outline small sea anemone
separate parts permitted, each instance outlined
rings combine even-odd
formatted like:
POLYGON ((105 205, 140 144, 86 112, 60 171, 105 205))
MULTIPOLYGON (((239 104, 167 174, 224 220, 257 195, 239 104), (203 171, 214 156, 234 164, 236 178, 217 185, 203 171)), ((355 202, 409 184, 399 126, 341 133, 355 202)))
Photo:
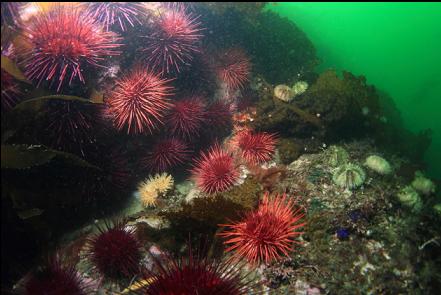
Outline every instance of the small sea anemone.
POLYGON ((158 174, 151 176, 147 179, 142 182, 138 185, 138 192, 140 196, 141 203, 146 207, 153 207, 157 205, 158 196, 164 194, 173 187, 174 181, 172 176, 166 173, 158 174))
POLYGON ((276 135, 264 132, 253 132, 250 130, 246 129, 239 132, 232 138, 231 142, 232 146, 239 149, 239 154, 247 163, 252 164, 259 164, 270 160, 275 151, 276 139, 276 135))
POLYGON ((349 190, 353 190, 359 187, 364 183, 366 176, 364 170, 360 166, 350 163, 342 165, 335 169, 333 173, 333 180, 335 184, 341 187, 349 190))
POLYGON ((339 146, 331 145, 329 148, 326 152, 326 156, 327 156, 326 160, 328 164, 332 167, 335 167, 340 166, 347 163, 349 158, 349 155, 347 151, 343 148, 339 146))
POLYGON ((193 177, 195 180, 197 186, 204 192, 210 194, 227 190, 239 179, 239 171, 232 155, 224 150, 217 144, 216 144, 206 152, 202 152, 200 158, 196 162, 195 166, 192 171, 193 177))
POLYGON ((240 295, 251 294, 252 288, 251 280, 246 279, 242 273, 243 265, 232 264, 231 262, 213 261, 193 254, 190 248, 189 258, 174 258, 170 255, 166 255, 163 260, 155 259, 156 271, 144 270, 143 275, 149 283, 137 290, 137 294, 148 295, 162 295, 166 294, 175 295, 205 294, 216 295, 240 295))
POLYGON ((397 194, 397 197, 400 202, 405 206, 411 208, 415 211, 419 211, 422 207, 422 201, 417 191, 410 185, 408 185, 400 190, 397 194))
POLYGON ((51 294, 58 295, 56 294, 71 295, 81 295, 92 294, 91 288, 84 280, 76 269, 74 265, 66 262, 58 256, 50 257, 46 264, 26 276, 22 285, 19 285, 20 293, 26 295, 44 295, 51 294))
POLYGON ((392 169, 388 161, 381 157, 376 155, 372 155, 368 157, 367 156, 365 163, 366 166, 372 170, 382 175, 387 175, 391 173, 392 169))
POLYGON ((425 177, 422 173, 418 171, 418 172, 415 173, 415 177, 411 184, 414 189, 420 193, 424 195, 429 195, 435 192, 436 188, 435 184, 429 179, 425 177))
POLYGON ((262 201, 257 209, 247 213, 241 221, 231 224, 227 224, 219 225, 227 227, 219 235, 226 238, 224 244, 231 246, 225 251, 234 251, 233 255, 236 259, 240 259, 244 258, 253 265, 263 263, 267 263, 279 259, 283 256, 288 256, 293 249, 293 245, 300 242, 293 240, 303 233, 296 231, 306 224, 300 221, 304 216, 301 207, 294 209, 295 200, 284 194, 271 197, 267 191, 263 197, 262 201))
POLYGON ((113 226, 107 223, 106 223, 104 228, 99 227, 99 233, 94 236, 89 238, 87 244, 87 255, 94 268, 110 280, 117 280, 126 278, 130 278, 139 272, 139 264, 142 257, 142 247, 135 234, 134 230, 125 228, 125 223, 121 222, 116 222, 113 226))

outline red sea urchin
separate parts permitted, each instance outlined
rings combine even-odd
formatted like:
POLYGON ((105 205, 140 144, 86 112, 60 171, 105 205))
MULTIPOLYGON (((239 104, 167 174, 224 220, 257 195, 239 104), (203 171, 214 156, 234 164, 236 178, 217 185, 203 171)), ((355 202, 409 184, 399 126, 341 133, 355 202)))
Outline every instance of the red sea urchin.
POLYGON ((147 168, 152 172, 164 172, 177 165, 182 164, 188 159, 190 155, 190 151, 186 143, 179 139, 175 138, 167 138, 158 141, 154 145, 152 149, 142 161, 147 168))
POLYGON ((236 90, 244 87, 249 80, 251 69, 251 62, 249 58, 245 52, 240 48, 230 48, 220 53, 217 57, 213 64, 216 75, 220 81, 226 85, 229 88, 227 89, 236 90))
POLYGON ((276 135, 264 132, 253 132, 247 129, 246 130, 240 131, 233 137, 231 142, 233 147, 237 148, 241 157, 249 164, 259 164, 270 160, 275 151, 276 139, 276 135))
POLYGON ((153 129, 157 128, 158 124, 162 124, 162 120, 165 113, 172 105, 169 101, 168 96, 170 96, 173 88, 167 84, 170 80, 161 78, 150 70, 137 66, 132 71, 116 81, 116 87, 112 92, 107 101, 109 107, 109 111, 112 115, 115 126, 119 130, 126 128, 128 134, 134 133, 137 134, 145 132, 146 130, 152 133, 153 129))
POLYGON ((239 172, 233 157, 232 155, 225 151, 217 144, 216 144, 206 152, 202 152, 200 158, 196 160, 196 164, 192 171, 193 177, 195 180, 197 186, 204 192, 209 194, 219 192, 225 191, 235 184, 239 176, 239 172))
POLYGON ((2 69, 1 70, 1 110, 10 111, 20 100, 20 96, 22 93, 17 82, 14 77, 2 69))
POLYGON ((149 284, 139 290, 137 294, 148 295, 162 295, 166 294, 171 295, 191 295, 195 294, 204 295, 240 295, 251 294, 252 289, 251 282, 245 279, 241 272, 241 265, 234 265, 228 262, 216 261, 210 261, 206 258, 201 258, 192 254, 190 249, 189 257, 187 259, 183 258, 175 259, 170 256, 166 256, 164 262, 154 259, 157 265, 158 273, 151 273, 149 270, 144 272, 146 278, 152 280, 149 284))
POLYGON ((189 63, 192 59, 194 53, 199 51, 198 44, 203 35, 199 32, 203 30, 197 16, 196 17, 186 11, 183 5, 173 5, 170 7, 164 7, 164 11, 160 15, 158 19, 151 35, 146 37, 149 39, 148 45, 144 50, 147 54, 147 62, 152 65, 155 69, 159 69, 163 74, 172 72, 174 70, 179 73, 181 66, 189 63))
POLYGON ((143 4, 136 2, 88 2, 87 7, 91 14, 91 17, 93 17, 100 21, 105 27, 108 32, 111 26, 115 25, 119 25, 123 33, 129 25, 133 27, 136 23, 141 24, 139 17, 144 14, 143 9, 143 4))
POLYGON ((268 192, 265 193, 262 201, 256 210, 246 214, 242 221, 231 224, 221 225, 227 227, 224 231, 218 234, 226 239, 225 244, 231 246, 225 251, 234 251, 233 257, 237 259, 245 258, 252 264, 258 264, 263 262, 268 263, 283 256, 288 256, 295 243, 299 243, 293 239, 303 233, 295 231, 306 224, 298 222, 304 215, 301 208, 293 209, 294 201, 287 198, 286 194, 280 195, 276 195, 271 199, 268 192))
POLYGON ((21 294, 28 295, 45 295, 49 294, 56 295, 81 295, 92 294, 90 286, 84 282, 74 265, 63 262, 60 257, 52 257, 45 266, 42 267, 33 272, 25 278, 23 286, 20 286, 21 294))
POLYGON ((105 228, 99 228, 99 233, 88 240, 88 256, 95 269, 96 269, 107 278, 113 280, 117 280, 123 278, 129 278, 137 273, 139 269, 139 263, 142 257, 142 247, 135 234, 134 230, 125 229, 125 223, 121 222, 117 222, 112 226, 106 223, 105 228))
POLYGON ((186 99, 179 101, 175 102, 175 104, 167 118, 167 124, 173 133, 187 139, 191 139, 199 136, 200 131, 202 128, 205 121, 206 115, 206 106, 202 99, 198 97, 191 97, 193 98, 186 99))
POLYGON ((43 143, 56 149, 78 154, 84 156, 86 147, 93 147, 92 143, 96 142, 94 124, 97 112, 94 104, 88 103, 82 103, 77 101, 61 100, 52 100, 47 102, 45 109, 45 115, 41 121, 44 129, 40 136, 43 143))
POLYGON ((102 67, 101 62, 107 57, 121 54, 116 49, 122 45, 114 43, 120 39, 113 32, 107 32, 89 15, 81 12, 74 7, 61 6, 47 13, 40 12, 31 20, 29 24, 23 27, 23 33, 25 38, 29 43, 30 49, 24 62, 25 66, 25 74, 29 80, 37 81, 37 87, 44 80, 50 81, 50 84, 58 83, 57 92, 61 89, 63 83, 67 78, 69 81, 69 86, 76 78, 84 83, 83 68, 87 65, 102 67))

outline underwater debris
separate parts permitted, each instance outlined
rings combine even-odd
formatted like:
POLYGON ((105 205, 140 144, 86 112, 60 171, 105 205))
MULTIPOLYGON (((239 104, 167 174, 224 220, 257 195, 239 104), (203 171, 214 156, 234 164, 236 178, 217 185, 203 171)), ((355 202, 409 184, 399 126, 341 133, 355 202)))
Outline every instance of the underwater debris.
POLYGON ((379 174, 383 175, 387 175, 391 173, 392 169, 388 161, 381 157, 376 155, 372 155, 368 157, 367 156, 365 163, 366 166, 379 174))
POLYGON ((304 216, 301 208, 294 208, 295 204, 295 200, 284 194, 271 196, 267 191, 263 197, 262 201, 257 209, 247 213, 241 221, 230 224, 221 224, 219 225, 226 228, 218 235, 225 239, 224 243, 227 247, 226 252, 233 251, 233 258, 240 260, 244 258, 253 265, 270 262, 279 259, 283 256, 288 256, 291 251, 294 244, 299 244, 294 239, 303 233, 296 231, 306 224, 300 222, 304 216))
POLYGON ((436 188, 435 184, 429 179, 424 176, 420 171, 415 172, 415 177, 411 184, 411 185, 415 190, 424 195, 429 195, 435 192, 436 188))
POLYGON ((334 183, 340 187, 350 190, 353 190, 359 187, 364 183, 366 176, 364 170, 359 166, 355 164, 351 163, 347 163, 337 167, 333 173, 332 180, 333 178, 334 183))

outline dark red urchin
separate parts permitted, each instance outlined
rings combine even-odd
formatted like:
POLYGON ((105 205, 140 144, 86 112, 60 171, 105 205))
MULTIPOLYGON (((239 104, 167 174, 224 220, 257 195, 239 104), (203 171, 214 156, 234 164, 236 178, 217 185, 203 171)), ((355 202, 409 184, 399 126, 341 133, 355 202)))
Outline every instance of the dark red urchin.
POLYGON ((176 166, 184 163, 190 156, 191 151, 190 150, 185 142, 177 138, 171 138, 161 139, 153 145, 153 148, 148 153, 146 157, 142 160, 143 166, 147 167, 151 172, 165 172, 172 168, 176 166))
POLYGON ((239 172, 233 157, 232 155, 224 150, 217 144, 216 144, 206 152, 202 152, 200 158, 196 160, 195 166, 192 170, 192 174, 196 184, 199 189, 208 194, 225 191, 232 187, 239 177, 239 172))
POLYGON ((141 24, 139 17, 144 14, 145 14, 143 6, 141 3, 133 2, 86 2, 87 8, 90 13, 91 17, 95 18, 101 22, 105 27, 108 32, 111 27, 116 24, 120 27, 123 33, 129 25, 134 27, 135 23, 141 24))
POLYGON ((38 269, 30 274, 25 278, 23 286, 20 286, 23 295, 45 295, 49 294, 54 295, 81 295, 92 294, 92 290, 88 284, 86 284, 76 269, 74 265, 63 262, 59 257, 52 257, 45 266, 38 269))
POLYGON ((276 194, 272 199, 267 191, 258 208, 254 211, 249 212, 244 216, 243 220, 232 224, 223 224, 219 226, 226 227, 219 235, 225 238, 224 244, 229 246, 226 251, 234 251, 233 257, 240 260, 244 258, 250 263, 254 265, 264 262, 268 264, 269 262, 280 259, 283 256, 288 256, 293 249, 294 244, 300 244, 293 239, 299 236, 303 233, 295 231, 299 228, 306 224, 298 222, 304 217, 301 206, 294 210, 293 207, 295 203, 292 198, 287 198, 286 194, 280 195, 276 194))
POLYGON ((2 69, 1 70, 1 109, 6 111, 10 111, 20 100, 20 96, 22 93, 18 84, 14 77, 2 69))
POLYGON ((189 294, 210 295, 240 295, 251 294, 252 289, 252 285, 250 281, 245 279, 241 272, 242 265, 233 264, 228 262, 218 261, 211 261, 206 258, 202 258, 198 256, 194 256, 190 250, 188 259, 182 258, 175 259, 168 255, 165 258, 163 262, 155 258, 157 273, 153 273, 150 271, 144 271, 144 275, 147 281, 152 280, 149 284, 139 290, 137 293, 144 295, 162 295, 166 294, 173 295, 189 294))
POLYGON ((87 102, 81 103, 77 101, 61 100, 48 101, 45 107, 45 114, 42 120, 44 134, 39 135, 42 139, 43 143, 59 150, 75 153, 83 156, 87 153, 86 148, 91 146, 96 141, 94 125, 97 112, 95 105, 87 102))
POLYGON ((241 157, 249 164, 259 164, 270 160, 275 151, 276 142, 277 140, 276 135, 264 132, 253 132, 247 129, 246 130, 240 131, 232 138, 231 142, 232 146, 237 148, 241 157))
POLYGON ((175 5, 171 7, 165 7, 158 19, 151 35, 146 36, 149 40, 149 45, 142 50, 147 53, 146 61, 155 68, 160 70, 162 74, 168 74, 174 70, 179 73, 182 65, 188 64, 192 61, 194 53, 199 52, 199 42, 202 37, 201 30, 202 32, 201 24, 198 20, 200 16, 194 16, 190 13, 188 13, 183 5, 175 5))
POLYGON ((167 117, 167 125, 173 134, 190 140, 195 138, 199 136, 201 130, 206 120, 206 106, 202 98, 194 96, 190 98, 175 102, 174 106, 171 110, 167 117))
POLYGON ((24 61, 25 67, 25 74, 29 80, 37 81, 38 87, 44 79, 51 82, 49 84, 58 83, 57 92, 59 92, 65 79, 68 77, 69 85, 76 79, 85 83, 84 77, 82 73, 86 65, 98 67, 104 67, 100 64, 107 56, 113 56, 121 54, 117 49, 122 45, 114 43, 121 39, 112 32, 106 32, 102 26, 98 24, 94 18, 87 14, 81 12, 74 7, 61 6, 47 13, 39 13, 31 20, 29 24, 23 27, 23 32, 25 39, 29 42, 30 50, 26 53, 27 57, 24 61))
POLYGON ((109 107, 109 111, 113 117, 114 124, 118 130, 126 128, 128 135, 132 133, 137 134, 147 131, 151 133, 160 125, 165 114, 172 106, 168 98, 171 94, 173 87, 167 85, 170 80, 164 79, 157 75, 149 69, 145 69, 137 65, 132 71, 116 81, 116 87, 111 93, 107 101, 109 107))
POLYGON ((232 117, 231 104, 225 101, 221 100, 216 100, 209 105, 207 109, 207 118, 208 124, 210 128, 221 129, 226 129, 232 126, 232 117))
POLYGON ((121 222, 116 222, 113 226, 106 223, 104 228, 99 227, 99 233, 88 239, 87 250, 87 255, 93 267, 105 277, 111 280, 116 280, 128 278, 138 273, 139 269, 139 264, 142 258, 142 248, 141 244, 137 238, 134 230, 125 229, 125 223, 121 222))
POLYGON ((229 88, 227 89, 236 90, 244 87, 249 80, 250 75, 251 71, 251 63, 250 59, 242 48, 231 48, 224 51, 217 55, 216 59, 213 65, 217 78, 229 88))

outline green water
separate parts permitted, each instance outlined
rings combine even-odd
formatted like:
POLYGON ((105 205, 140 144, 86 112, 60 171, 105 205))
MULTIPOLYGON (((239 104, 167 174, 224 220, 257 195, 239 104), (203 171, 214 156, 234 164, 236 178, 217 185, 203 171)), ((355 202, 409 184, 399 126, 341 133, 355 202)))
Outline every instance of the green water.
POLYGON ((400 111, 407 127, 413 131, 430 128, 434 131, 432 144, 426 155, 430 173, 434 177, 440 178, 441 174, 441 30, 441 3, 278 3, 268 5, 270 9, 292 20, 305 31, 316 47, 318 56, 321 60, 318 70, 330 68, 349 70, 355 74, 365 75, 369 83, 391 95, 400 111))

